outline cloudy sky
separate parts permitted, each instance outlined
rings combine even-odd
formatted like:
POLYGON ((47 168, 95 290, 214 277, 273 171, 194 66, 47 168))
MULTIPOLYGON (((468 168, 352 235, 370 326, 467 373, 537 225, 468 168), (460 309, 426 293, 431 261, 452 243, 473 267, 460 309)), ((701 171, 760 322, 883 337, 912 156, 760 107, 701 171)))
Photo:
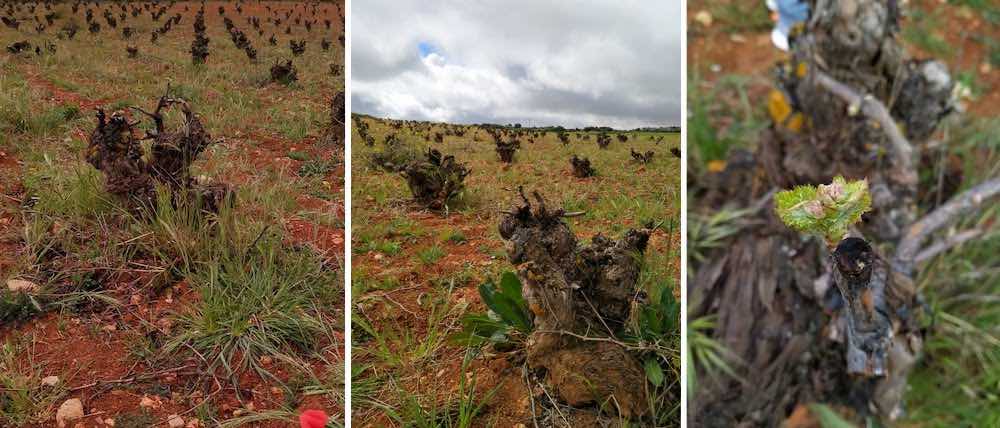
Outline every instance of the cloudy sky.
POLYGON ((683 17, 679 0, 538 1, 534 0, 367 0, 352 2, 352 111, 381 117, 460 123, 520 123, 525 125, 610 126, 618 128, 677 125, 681 123, 681 24, 683 17))

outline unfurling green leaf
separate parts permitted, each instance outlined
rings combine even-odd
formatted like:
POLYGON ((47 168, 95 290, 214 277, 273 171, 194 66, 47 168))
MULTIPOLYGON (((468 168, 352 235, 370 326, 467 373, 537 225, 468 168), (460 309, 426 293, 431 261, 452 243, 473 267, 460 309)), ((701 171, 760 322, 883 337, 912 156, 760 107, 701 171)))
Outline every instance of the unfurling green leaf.
POLYGON ((791 190, 780 192, 775 196, 776 211, 780 218, 787 226, 800 232, 824 237, 830 246, 844 238, 850 226, 860 221, 862 214, 871 209, 871 200, 867 180, 848 182, 842 177, 837 176, 830 185, 808 186, 798 186, 791 190))

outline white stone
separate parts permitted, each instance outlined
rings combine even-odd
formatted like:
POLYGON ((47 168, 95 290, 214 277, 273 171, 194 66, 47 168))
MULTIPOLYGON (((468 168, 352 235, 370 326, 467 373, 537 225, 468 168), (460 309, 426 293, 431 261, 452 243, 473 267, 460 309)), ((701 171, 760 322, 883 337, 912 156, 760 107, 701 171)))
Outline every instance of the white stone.
POLYGON ((42 385, 45 386, 53 387, 58 385, 60 381, 59 377, 54 375, 52 376, 48 376, 42 379, 41 382, 42 385))
POLYGON ((694 19, 702 25, 708 27, 712 25, 714 20, 712 14, 706 10, 702 10, 697 12, 694 19))

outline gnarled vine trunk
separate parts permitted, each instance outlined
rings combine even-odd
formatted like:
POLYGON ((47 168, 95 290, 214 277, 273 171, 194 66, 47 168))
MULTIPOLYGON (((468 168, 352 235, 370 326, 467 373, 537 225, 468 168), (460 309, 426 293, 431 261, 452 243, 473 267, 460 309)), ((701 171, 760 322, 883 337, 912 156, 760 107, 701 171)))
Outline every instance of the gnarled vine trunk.
MULTIPOLYGON (((734 365, 742 379, 720 379, 705 384, 690 400, 689 421, 699 426, 779 426, 797 405, 821 401, 851 408, 859 415, 871 414, 883 420, 897 419, 903 412, 902 398, 908 374, 921 354, 923 334, 918 324, 924 307, 914 285, 916 251, 903 249, 918 246, 943 223, 929 228, 918 220, 918 155, 910 141, 926 140, 952 107, 950 96, 953 82, 941 62, 909 59, 898 40, 898 13, 893 2, 872 0, 808 1, 811 15, 792 42, 791 59, 778 66, 776 88, 768 100, 773 125, 762 134, 756 153, 733 152, 726 171, 698 178, 692 190, 706 211, 726 206, 751 209, 747 227, 727 246, 714 251, 697 267, 689 282, 689 317, 719 316, 713 335, 740 361, 734 365), (874 209, 848 238, 832 249, 818 239, 801 236, 780 223, 769 202, 774 191, 800 185, 829 183, 836 175, 870 181, 874 209)), ((975 190, 981 199, 997 194, 1000 184, 989 183, 975 190)), ((976 208, 959 200, 944 207, 960 205, 951 214, 976 208)))
POLYGON ((186 191, 185 197, 195 197, 203 209, 216 212, 220 206, 231 195, 226 185, 199 182, 192 174, 190 168, 197 158, 212 142, 199 117, 190 108, 186 101, 163 96, 159 99, 156 109, 151 113, 135 107, 133 109, 149 117, 154 123, 153 130, 147 132, 145 138, 138 138, 135 127, 139 122, 131 122, 124 111, 116 111, 109 116, 101 109, 97 110, 97 126, 90 136, 85 159, 97 169, 103 172, 105 177, 105 189, 111 194, 122 198, 125 203, 134 207, 150 207, 156 204, 156 185, 166 186, 173 198, 186 191), (179 104, 185 119, 181 127, 171 130, 166 128, 163 115, 164 109, 179 104), (152 140, 148 153, 143 151, 141 140, 152 140))
POLYGON ((499 227, 501 237, 505 240, 509 261, 518 267, 518 275, 523 285, 523 295, 533 316, 535 328, 527 342, 527 362, 532 369, 544 371, 545 379, 563 401, 572 406, 606 403, 614 403, 622 416, 636 419, 646 411, 645 375, 638 358, 619 342, 604 339, 617 337, 623 332, 633 307, 645 295, 638 288, 641 258, 649 239, 650 229, 630 230, 617 242, 597 234, 589 246, 581 246, 562 218, 570 215, 559 209, 550 211, 541 196, 536 192, 534 205, 522 194, 522 202, 503 217, 499 227))

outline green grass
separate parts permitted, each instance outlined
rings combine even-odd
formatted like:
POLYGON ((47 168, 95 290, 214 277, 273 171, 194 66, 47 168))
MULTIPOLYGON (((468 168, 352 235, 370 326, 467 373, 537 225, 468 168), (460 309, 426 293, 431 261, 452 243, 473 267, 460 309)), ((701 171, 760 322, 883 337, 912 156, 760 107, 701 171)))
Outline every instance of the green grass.
POLYGON ((737 75, 727 75, 719 78, 710 86, 696 73, 689 76, 688 81, 689 94, 688 139, 689 154, 692 168, 702 168, 710 161, 725 160, 731 148, 749 148, 759 133, 767 124, 764 114, 763 103, 757 100, 751 100, 747 92, 751 82, 750 78, 737 75))
POLYGON ((715 329, 716 321, 715 315, 701 318, 688 320, 687 329, 687 337, 684 354, 689 369, 685 374, 688 397, 694 397, 701 381, 699 373, 703 373, 710 377, 715 376, 721 376, 738 377, 734 368, 739 363, 729 350, 719 342, 711 337, 711 331, 715 329))
POLYGON ((472 360, 472 352, 466 352, 460 372, 458 388, 454 397, 450 398, 446 406, 440 406, 433 404, 427 407, 421 405, 416 397, 410 395, 403 398, 404 405, 401 416, 396 417, 397 422, 420 428, 467 428, 475 426, 477 416, 481 413, 496 391, 496 388, 482 393, 476 391, 477 381, 475 375, 470 376, 467 374, 472 360))
POLYGON ((464 311, 466 305, 453 305, 442 296, 432 297, 428 307, 428 314, 425 324, 419 329, 401 325, 379 326, 374 325, 368 320, 355 317, 354 323, 366 334, 372 337, 372 347, 356 351, 363 355, 372 355, 379 362, 392 366, 407 368, 422 367, 430 363, 434 363, 433 358, 445 343, 447 338, 457 328, 458 320, 455 315, 464 311))
POLYGON ((310 160, 310 157, 308 153, 299 151, 292 151, 288 153, 288 157, 291 159, 304 162, 310 160))
POLYGON ((54 407, 60 399, 66 395, 66 388, 59 384, 53 387, 41 385, 41 379, 51 374, 43 372, 43 367, 36 365, 32 359, 25 361, 22 355, 28 345, 20 341, 8 339, 0 345, 0 425, 9 426, 19 426, 44 423, 54 416, 54 407))
POLYGON ((466 242, 468 239, 462 231, 458 230, 451 230, 445 232, 444 239, 442 240, 455 244, 460 244, 466 242))
POLYGON ((713 16, 718 19, 720 26, 727 32, 735 33, 750 32, 760 32, 769 31, 773 25, 767 8, 761 2, 744 2, 734 1, 715 2, 708 8, 713 16))
POLYGON ((440 246, 434 245, 417 253, 417 256, 421 263, 428 265, 435 263, 446 255, 445 251, 440 246))
POLYGON ((941 57, 946 58, 952 55, 952 48, 949 43, 937 34, 937 30, 941 29, 941 19, 938 11, 929 13, 915 8, 912 12, 912 18, 910 25, 906 25, 902 31, 903 39, 935 57, 941 57))
POLYGON ((949 0, 948 4, 967 7, 979 14, 989 23, 994 26, 1000 25, 1000 6, 990 0, 949 0))
MULTIPOLYGON (((925 346, 926 355, 910 379, 910 389, 907 394, 908 420, 921 422, 928 426, 993 426, 1000 422, 1000 413, 996 407, 996 386, 1000 379, 1000 307, 993 302, 1000 302, 1000 276, 996 256, 1000 248, 1000 234, 994 225, 1000 218, 1000 208, 994 204, 978 214, 965 219, 955 227, 959 230, 972 227, 987 228, 981 237, 928 262, 917 282, 933 312, 933 319, 925 346)), ((964 160, 965 188, 987 177, 1000 176, 1000 144, 995 137, 1000 128, 1000 122, 995 119, 971 119, 947 124, 951 136, 950 151, 964 160)))
POLYGON ((299 168, 298 175, 302 177, 324 177, 333 170, 334 166, 332 161, 313 159, 312 160, 306 159, 304 163, 299 168))
POLYGON ((29 319, 36 314, 41 311, 41 305, 34 296, 24 292, 13 292, 4 287, 0 292, 0 323, 13 323, 29 319))
POLYGON ((325 269, 318 255, 304 249, 296 250, 283 245, 282 238, 264 223, 252 221, 227 208, 222 210, 215 219, 208 221, 197 215, 190 215, 197 209, 182 206, 178 209, 166 208, 157 211, 157 223, 163 226, 161 233, 169 238, 185 263, 178 268, 199 292, 201 300, 178 316, 179 333, 168 342, 164 352, 184 351, 187 346, 200 352, 213 367, 224 367, 231 372, 251 368, 262 373, 267 372, 258 362, 260 357, 269 356, 295 362, 295 355, 310 352, 316 344, 315 337, 323 330, 324 314, 320 308, 333 306, 338 300, 329 286, 336 281, 333 273, 325 269), (204 238, 196 241, 184 238, 196 233, 204 238))
POLYGON ((33 108, 31 100, 39 95, 24 79, 8 66, 4 68, 4 75, 0 77, 0 133, 8 136, 15 134, 26 134, 36 137, 42 137, 57 134, 64 130, 66 124, 79 118, 81 114, 77 106, 69 105, 61 105, 45 108, 40 111, 33 108))

